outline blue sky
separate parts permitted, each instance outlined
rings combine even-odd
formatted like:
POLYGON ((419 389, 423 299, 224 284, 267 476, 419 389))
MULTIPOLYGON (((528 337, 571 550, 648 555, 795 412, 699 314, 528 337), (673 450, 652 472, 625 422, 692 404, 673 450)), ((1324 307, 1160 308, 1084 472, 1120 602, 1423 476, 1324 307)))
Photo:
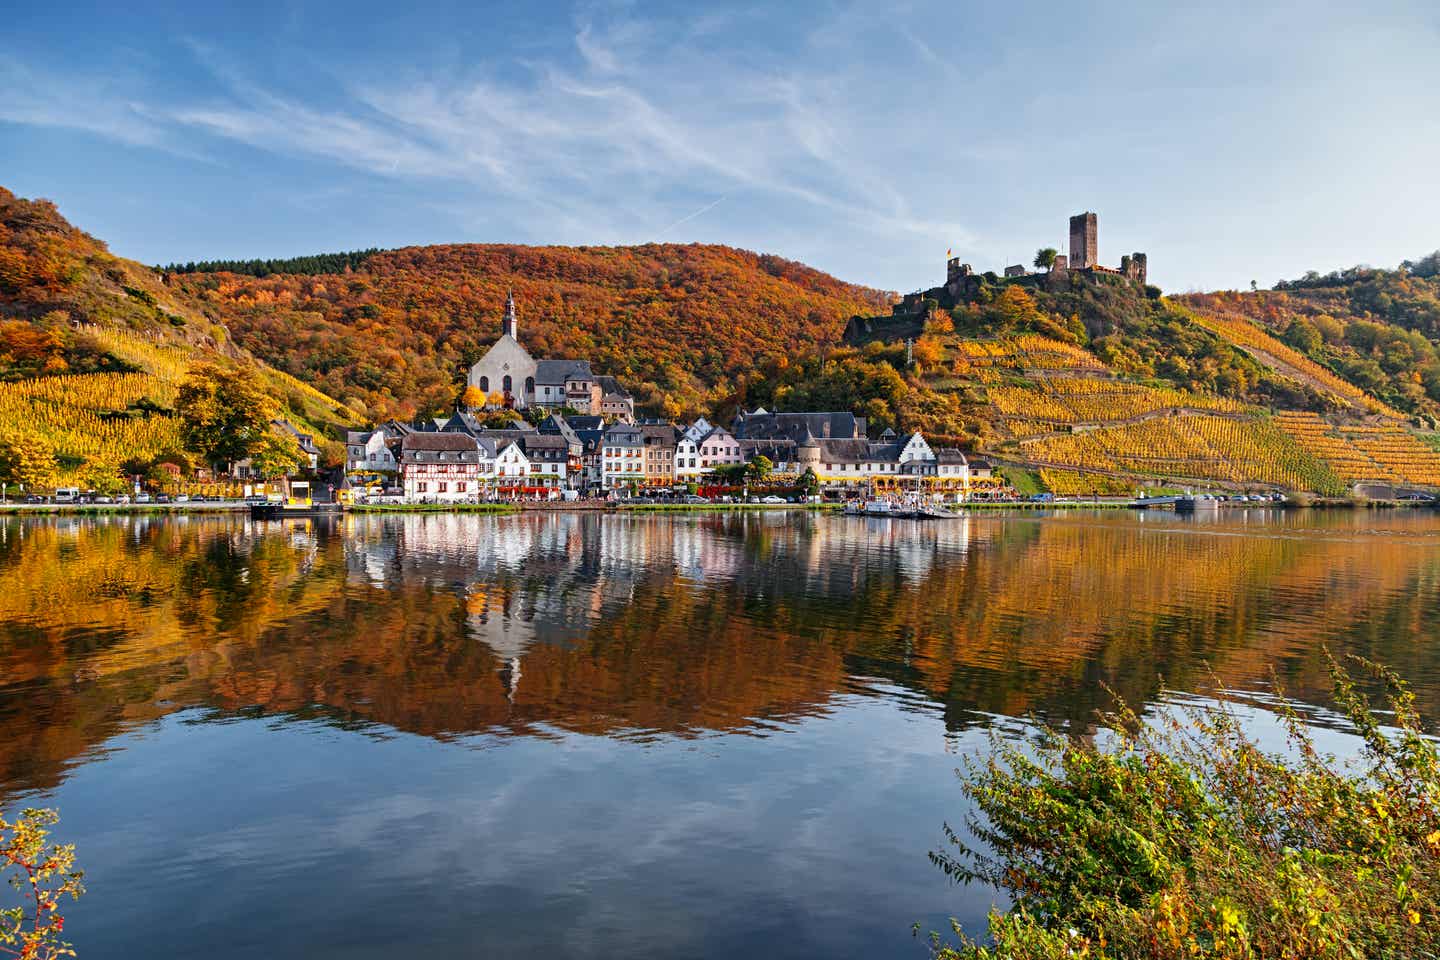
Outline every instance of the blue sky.
POLYGON ((147 262, 297 254, 439 242, 593 243, 716 242, 781 254, 862 283, 905 292, 940 281, 947 247, 984 270, 1029 259, 1040 245, 1064 246, 1069 213, 1098 211, 1102 263, 1136 249, 1149 252, 1152 279, 1171 291, 1239 286, 1364 262, 1386 266, 1440 247, 1440 4, 1425 0, 1357 4, 1265 3, 968 3, 964 2, 695 4, 491 2, 296 4, 31 3, 9 10, 0 76, 0 182, 24 197, 46 197, 118 253, 147 262))

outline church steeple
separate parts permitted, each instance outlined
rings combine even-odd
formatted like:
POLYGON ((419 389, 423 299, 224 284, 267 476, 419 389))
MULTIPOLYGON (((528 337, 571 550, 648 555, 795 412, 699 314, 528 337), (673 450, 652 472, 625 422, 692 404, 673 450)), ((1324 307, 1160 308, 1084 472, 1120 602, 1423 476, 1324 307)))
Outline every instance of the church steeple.
POLYGON ((513 289, 507 292, 507 297, 505 313, 502 323, 502 336, 507 335, 513 338, 517 338, 517 318, 513 289))

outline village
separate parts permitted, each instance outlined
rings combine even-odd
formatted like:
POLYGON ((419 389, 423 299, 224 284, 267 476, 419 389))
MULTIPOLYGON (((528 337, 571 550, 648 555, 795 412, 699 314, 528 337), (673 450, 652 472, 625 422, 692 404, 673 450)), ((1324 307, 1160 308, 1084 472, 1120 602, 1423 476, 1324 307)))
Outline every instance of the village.
POLYGON ((358 502, 456 504, 503 500, 728 498, 752 495, 775 502, 801 499, 906 498, 956 503, 1000 488, 987 462, 970 459, 959 449, 932 446, 919 432, 901 436, 888 428, 871 437, 865 418, 849 412, 802 412, 740 411, 726 427, 701 418, 687 425, 635 417, 633 397, 612 377, 596 374, 587 360, 535 360, 520 342, 518 311, 512 295, 507 301, 500 337, 467 373, 466 404, 449 417, 386 422, 369 431, 351 431, 346 438, 346 460, 336 498, 358 502))

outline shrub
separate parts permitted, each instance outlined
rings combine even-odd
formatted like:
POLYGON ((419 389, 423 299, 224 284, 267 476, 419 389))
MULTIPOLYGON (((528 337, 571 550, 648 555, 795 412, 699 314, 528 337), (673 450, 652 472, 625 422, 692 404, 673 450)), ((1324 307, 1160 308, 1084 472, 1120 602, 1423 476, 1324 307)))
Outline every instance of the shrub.
POLYGON ((1291 748, 1285 755, 1268 752, 1246 733, 1228 702, 1209 712, 1195 707, 1143 722, 1123 707, 1113 718, 1114 742, 1103 747, 1047 732, 1034 749, 998 742, 990 760, 973 760, 960 772, 977 812, 966 821, 977 845, 945 827, 953 852, 931 853, 932 860, 957 881, 984 881, 1011 894, 1010 911, 990 915, 990 946, 961 935, 960 944, 936 948, 948 960, 1008 957, 1181 958, 1434 956, 1440 949, 1440 762, 1435 743, 1424 735, 1412 694, 1390 671, 1360 660, 1386 687, 1387 730, 1347 672, 1331 660, 1335 698, 1361 740, 1361 755, 1348 765, 1319 752, 1307 728, 1282 696, 1281 711, 1291 748))
POLYGON ((74 956, 74 950, 61 939, 65 921, 58 908, 66 895, 76 900, 84 892, 83 873, 74 868, 74 846, 48 843, 49 827, 59 821, 56 812, 48 809, 25 809, 13 823, 0 816, 0 871, 20 896, 21 906, 0 909, 0 955, 27 960, 51 960, 63 956, 74 956))

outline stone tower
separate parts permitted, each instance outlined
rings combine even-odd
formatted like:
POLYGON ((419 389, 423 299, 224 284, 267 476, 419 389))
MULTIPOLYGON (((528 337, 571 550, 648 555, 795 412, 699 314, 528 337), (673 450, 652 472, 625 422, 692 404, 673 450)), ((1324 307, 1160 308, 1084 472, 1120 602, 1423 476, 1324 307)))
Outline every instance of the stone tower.
POLYGON ((517 318, 513 290, 507 292, 507 299, 505 313, 502 322, 502 336, 509 336, 517 340, 517 318))
POLYGON ((1090 211, 1070 217, 1070 232, 1068 265, 1070 269, 1089 269, 1098 264, 1097 240, 1098 227, 1096 214, 1090 211))

